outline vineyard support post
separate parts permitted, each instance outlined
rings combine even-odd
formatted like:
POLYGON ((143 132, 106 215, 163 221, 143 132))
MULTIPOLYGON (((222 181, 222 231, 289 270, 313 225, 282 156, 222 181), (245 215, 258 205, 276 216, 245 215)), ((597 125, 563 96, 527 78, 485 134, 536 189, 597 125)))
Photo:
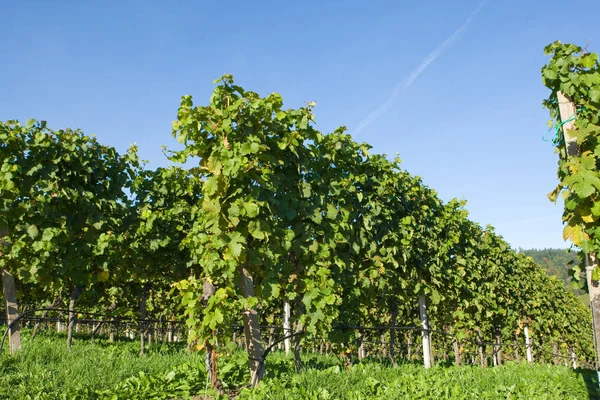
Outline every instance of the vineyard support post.
POLYGON ((528 325, 524 325, 524 330, 526 349, 527 361, 532 364, 533 360, 531 345, 529 333, 528 325))
POLYGON ((407 359, 410 360, 412 359, 412 331, 408 331, 407 336, 407 359))
POLYGON ((515 333, 513 342, 514 344, 514 353, 515 359, 517 362, 521 362, 521 357, 519 351, 518 335, 515 333))
POLYGON ((486 358, 484 348, 483 339, 481 331, 481 328, 477 327, 478 346, 480 365, 482 367, 486 367, 486 358))
POLYGON ((573 369, 577 369, 577 361, 575 352, 574 347, 571 347, 570 350, 571 359, 572 363, 572 367, 573 369))
MULTIPOLYGON (((296 334, 294 342, 294 353, 295 365, 297 373, 302 372, 302 364, 300 352, 301 346, 301 334, 303 330, 303 324, 299 319, 296 323, 296 329, 295 334, 296 334)), ((302 307, 298 296, 296 302, 298 309, 298 314, 301 315, 302 307)))
POLYGON ((76 286, 72 291, 70 300, 68 308, 68 319, 67 342, 67 347, 70 351, 72 342, 73 334, 73 330, 75 325, 76 319, 75 308, 75 304, 77 300, 82 293, 84 288, 80 286, 76 286))
POLYGON ((560 358, 560 351, 557 342, 554 341, 552 344, 553 352, 553 365, 557 366, 558 364, 559 366, 560 358))
POLYGON ((142 289, 142 295, 140 305, 140 312, 141 318, 139 322, 140 344, 140 356, 143 356, 145 353, 145 336, 147 328, 147 301, 149 296, 150 286, 149 284, 145 284, 142 289))
POLYGON ((494 366, 498 366, 502 364, 501 343, 501 329, 500 327, 496 327, 496 336, 495 334, 496 343, 494 351, 494 366))
POLYGON ((590 310, 592 314, 592 319, 593 337, 595 341, 596 360, 600 360, 600 287, 597 281, 592 281, 592 272, 597 266, 597 259, 595 254, 591 253, 587 257, 586 275, 590 300, 590 310))
POLYGON ((423 357, 424 367, 428 368, 432 367, 432 351, 431 342, 429 321, 427 313, 426 298, 424 294, 420 294, 419 297, 419 311, 421 323, 421 329, 423 348, 423 357))
MULTIPOLYGON (((214 347, 210 340, 205 340, 204 345, 206 351, 205 358, 205 364, 206 372, 211 382, 211 387, 216 390, 220 390, 218 388, 220 384, 217 377, 216 362, 216 352, 214 347)), ((201 298, 203 306, 206 307, 210 298, 216 293, 216 288, 213 283, 206 279, 203 284, 203 293, 201 298)), ((213 330, 213 338, 215 332, 213 330)))
MULTIPOLYGON (((251 381, 253 387, 258 385, 261 379, 264 374, 265 368, 260 368, 260 363, 259 361, 262 357, 264 352, 261 337, 261 333, 257 311, 253 309, 244 309, 242 313, 245 337, 249 361, 251 381)), ((244 267, 240 267, 239 274, 239 283, 242 294, 245 298, 254 297, 254 288, 253 279, 249 272, 244 267)))
POLYGON ((365 357, 364 338, 364 334, 359 328, 357 337, 358 351, 358 359, 361 360, 365 357))
MULTIPOLYGON (((304 304, 301 296, 296 296, 295 301, 295 315, 296 319, 295 328, 294 349, 293 349, 295 365, 297 373, 301 373, 303 368, 302 363, 300 351, 301 347, 302 334, 304 330, 304 327, 302 321, 302 316, 304 315, 305 309, 304 304)), ((298 271, 300 270, 300 266, 297 261, 295 264, 295 270, 298 271)))
POLYGON ((454 353, 455 363, 456 366, 460 366, 461 364, 461 359, 459 345, 457 340, 455 336, 452 336, 452 344, 454 353))
MULTIPOLYGON (((289 336, 292 332, 290 323, 291 313, 291 305, 288 299, 284 301, 283 336, 289 336)), ((291 348, 291 338, 287 338, 284 340, 284 344, 285 352, 286 356, 290 354, 291 348)))
MULTIPOLYGON (((7 325, 10 325, 18 316, 18 311, 14 276, 7 271, 3 269, 2 274, 3 293, 7 318, 7 325)), ((11 355, 21 348, 20 333, 20 323, 16 322, 9 330, 9 349, 11 355)))
MULTIPOLYGON (((569 132, 575 128, 575 121, 574 117, 577 111, 575 104, 564 92, 558 90, 557 97, 560 115, 560 119, 565 123, 562 125, 565 142, 567 157, 577 156, 579 153, 576 137, 569 132)), ((586 261, 586 275, 590 300, 590 304, 594 325, 594 331, 596 355, 597 359, 600 359, 600 287, 597 282, 592 280, 592 272, 597 266, 597 261, 595 253, 588 253, 586 261)), ((583 251, 587 252, 586 247, 583 251)))
MULTIPOLYGON (((18 306, 16 294, 16 289, 14 276, 5 270, 2 270, 2 279, 4 303, 7 317, 7 327, 18 317, 18 306)), ((9 332, 9 345, 10 355, 21 348, 20 335, 20 325, 17 321, 9 332)), ((0 256, 3 256, 3 247, 10 246, 10 243, 4 239, 9 233, 8 225, 0 224, 0 256)))
POLYGON ((396 328, 395 330, 397 320, 398 312, 398 306, 395 301, 391 305, 391 322, 390 337, 389 352, 391 360, 394 362, 394 366, 396 366, 395 359, 395 350, 396 332, 396 328))
POLYGON ((573 118, 576 113, 576 107, 569 97, 560 91, 557 94, 561 121, 569 121, 564 123, 562 127, 565 140, 565 145, 568 157, 575 156, 579 153, 575 137, 568 132, 574 128, 575 123, 573 118))

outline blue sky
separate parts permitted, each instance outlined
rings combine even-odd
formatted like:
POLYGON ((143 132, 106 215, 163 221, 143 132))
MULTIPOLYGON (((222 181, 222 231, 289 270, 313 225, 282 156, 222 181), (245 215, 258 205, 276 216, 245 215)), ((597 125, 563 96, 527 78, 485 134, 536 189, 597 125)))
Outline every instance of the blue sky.
POLYGON ((446 200, 455 197, 467 199, 472 219, 484 225, 490 223, 515 247, 567 247, 562 238, 562 204, 551 204, 545 196, 556 184, 557 157, 549 143, 542 140, 549 114, 540 106, 547 93, 541 82, 540 69, 546 60, 542 47, 555 40, 585 45, 591 38, 589 50, 600 51, 600 1, 578 1, 568 12, 564 1, 373 1, 231 2, 163 1, 34 1, 12 2, 0 0, 0 55, 0 120, 33 118, 47 120, 52 128, 77 127, 122 151, 135 141, 152 168, 166 165, 160 145, 176 146, 170 134, 181 95, 192 94, 196 103, 207 104, 215 78, 231 72, 239 84, 260 93, 281 92, 287 107, 298 107, 306 101, 316 101, 317 128, 326 133, 343 124, 360 140, 373 144, 375 153, 399 154, 407 171, 420 176, 446 200))

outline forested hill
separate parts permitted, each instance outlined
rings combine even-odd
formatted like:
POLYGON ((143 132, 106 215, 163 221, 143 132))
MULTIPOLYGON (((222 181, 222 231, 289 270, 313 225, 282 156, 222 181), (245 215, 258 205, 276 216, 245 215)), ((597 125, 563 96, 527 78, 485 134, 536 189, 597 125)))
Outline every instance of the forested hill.
POLYGON ((577 252, 568 253, 563 249, 546 248, 548 249, 519 249, 519 251, 533 258, 536 263, 546 270, 549 275, 555 276, 565 282, 565 286, 579 296, 583 295, 587 292, 582 289, 573 289, 570 285, 571 279, 568 270, 570 266, 567 264, 571 261, 578 264, 577 252))

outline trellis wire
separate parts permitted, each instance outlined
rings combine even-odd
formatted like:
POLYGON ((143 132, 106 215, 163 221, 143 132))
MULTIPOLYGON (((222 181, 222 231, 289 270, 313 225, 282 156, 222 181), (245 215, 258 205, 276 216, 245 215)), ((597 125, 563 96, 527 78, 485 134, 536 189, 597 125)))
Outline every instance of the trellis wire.
MULTIPOLYGON (((520 348, 527 345, 516 341, 511 343, 484 341, 468 338, 457 339, 452 333, 432 328, 426 329, 420 326, 371 326, 349 325, 340 324, 332 326, 332 330, 367 332, 407 331, 435 333, 443 337, 449 337, 461 344, 468 343, 478 346, 491 346, 495 348, 520 348)), ((78 323, 126 324, 130 322, 139 324, 156 323, 164 324, 185 325, 183 321, 147 318, 143 319, 130 316, 116 316, 102 313, 73 310, 72 312, 77 315, 85 315, 111 318, 109 319, 77 319, 78 323)), ((18 322, 22 321, 37 322, 51 322, 62 321, 67 322, 69 318, 49 317, 37 317, 28 315, 36 312, 45 311, 61 313, 69 313, 69 309, 50 308, 29 309, 21 314, 6 328, 0 343, 0 352, 2 351, 6 337, 11 327, 18 322)), ((264 363, 269 353, 277 346, 285 340, 300 335, 306 335, 305 331, 295 332, 290 328, 285 336, 286 329, 278 325, 260 325, 260 329, 284 331, 284 335, 270 342, 259 362, 259 368, 264 368, 264 363)), ((531 347, 557 358, 572 360, 572 357, 549 352, 538 345, 531 345, 531 347)), ((391 346, 391 341, 368 341, 363 338, 361 343, 391 346)), ((576 361, 580 365, 592 368, 590 364, 580 358, 576 357, 576 361)), ((243 330, 243 326, 239 324, 234 324, 229 327, 234 330, 243 330)), ((410 346, 399 342, 393 344, 399 348, 410 346)), ((419 350, 421 346, 416 345, 415 349, 419 350)), ((8 321, 5 319, 0 319, 0 321, 8 321)), ((485 357, 489 355, 484 352, 485 357)))

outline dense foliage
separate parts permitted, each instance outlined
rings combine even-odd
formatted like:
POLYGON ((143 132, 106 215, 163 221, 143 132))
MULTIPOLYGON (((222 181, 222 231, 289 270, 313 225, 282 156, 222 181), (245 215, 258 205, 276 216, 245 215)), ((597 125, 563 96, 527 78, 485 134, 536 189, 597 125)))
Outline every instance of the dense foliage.
MULTIPOLYGON (((559 280, 549 276, 530 258, 516 252, 489 226, 483 227, 469 220, 464 201, 441 202, 435 191, 401 168, 400 160, 370 153, 370 145, 354 142, 342 127, 327 135, 313 127, 313 102, 298 109, 284 109, 281 97, 275 93, 264 97, 235 85, 231 76, 224 76, 219 82, 207 106, 194 106, 191 96, 183 96, 172 131, 184 150, 168 153, 177 166, 151 171, 142 169, 134 147, 123 155, 78 131, 51 131, 44 122, 29 121, 24 126, 15 121, 0 123, 0 222, 9 230, 0 265, 17 277, 21 307, 27 309, 59 304, 70 298, 71 322, 75 316, 74 305, 116 316, 135 316, 142 319, 138 331, 145 332, 148 318, 185 320, 191 349, 206 349, 211 358, 212 386, 228 385, 213 378, 219 362, 231 347, 235 326, 243 325, 252 379, 260 380, 265 332, 261 325, 284 326, 283 305, 289 303, 298 356, 300 347, 319 341, 339 354, 365 356, 363 326, 383 326, 377 338, 393 357, 399 331, 394 327, 419 325, 419 319, 434 331, 434 351, 453 354, 457 365, 462 358, 488 363, 481 341, 513 344, 524 355, 523 329, 527 327, 535 345, 566 354, 574 351, 581 361, 592 359, 589 312, 559 280)), ((539 353, 538 361, 551 360, 539 353)), ((493 360, 502 363, 497 350, 493 360)))

